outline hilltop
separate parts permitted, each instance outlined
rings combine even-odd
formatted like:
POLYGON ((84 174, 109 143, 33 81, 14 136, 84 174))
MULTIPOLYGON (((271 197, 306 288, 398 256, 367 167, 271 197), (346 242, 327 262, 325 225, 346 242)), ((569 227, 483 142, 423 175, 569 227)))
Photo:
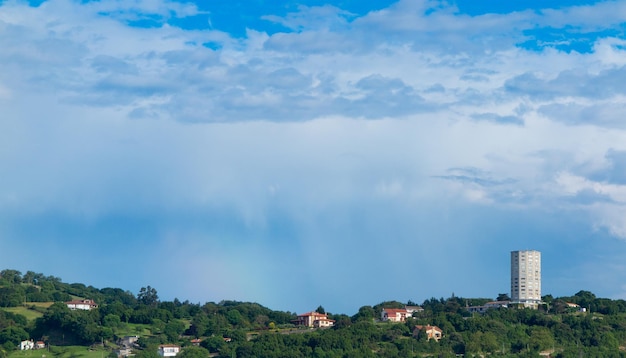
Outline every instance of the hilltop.
POLYGON ((197 303, 179 300, 161 301, 155 288, 147 286, 135 294, 118 288, 97 288, 79 283, 65 284, 60 278, 31 272, 23 273, 13 270, 2 270, 0 274, 0 358, 13 357, 39 358, 43 355, 36 350, 18 351, 20 344, 38 343, 55 357, 79 358, 115 357, 132 354, 139 358, 158 358, 159 346, 167 344, 180 350, 177 356, 184 358, 192 357, 409 357, 466 355, 537 356, 541 353, 557 357, 576 357, 580 355, 602 357, 626 357, 622 347, 626 344, 626 301, 596 298, 591 292, 581 291, 570 297, 543 296, 545 303, 537 310, 485 305, 492 298, 432 298, 421 303, 390 301, 362 307, 352 315, 329 313, 321 305, 307 315, 272 310, 257 303, 232 301, 197 303), (488 307, 480 313, 470 313, 469 306, 488 307), (319 323, 304 326, 307 317, 315 317, 319 323), (314 328, 321 325, 329 328, 314 328))

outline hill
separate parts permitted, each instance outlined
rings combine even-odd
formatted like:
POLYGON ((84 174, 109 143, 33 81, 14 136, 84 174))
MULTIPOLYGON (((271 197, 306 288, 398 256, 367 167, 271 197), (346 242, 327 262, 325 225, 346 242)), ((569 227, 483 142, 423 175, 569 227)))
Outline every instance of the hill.
POLYGON ((145 286, 136 294, 117 288, 97 288, 78 283, 68 284, 58 278, 30 272, 23 274, 14 270, 2 270, 0 274, 0 358, 14 357, 39 358, 43 354, 17 351, 21 341, 41 341, 47 351, 56 357, 104 356, 111 357, 132 353, 139 358, 156 357, 159 345, 170 344, 183 348, 179 355, 183 358, 198 357, 367 357, 484 356, 488 355, 536 357, 542 352, 553 357, 623 357, 626 343, 626 301, 596 298, 591 292, 581 291, 570 297, 543 296, 545 303, 537 309, 506 307, 486 309, 481 314, 469 312, 468 306, 485 304, 490 298, 467 298, 455 297, 425 300, 419 308, 414 302, 386 302, 362 307, 351 316, 324 312, 323 306, 308 315, 272 310, 257 303, 232 301, 212 302, 197 304, 179 300, 161 301, 155 288, 145 286), (401 322, 381 322, 383 308, 390 318, 397 313, 401 322), (331 328, 298 327, 312 317, 317 323, 310 321, 312 326, 327 325, 331 328), (84 309, 70 310, 67 301, 80 301, 84 309), (432 332, 441 332, 441 339, 432 332))

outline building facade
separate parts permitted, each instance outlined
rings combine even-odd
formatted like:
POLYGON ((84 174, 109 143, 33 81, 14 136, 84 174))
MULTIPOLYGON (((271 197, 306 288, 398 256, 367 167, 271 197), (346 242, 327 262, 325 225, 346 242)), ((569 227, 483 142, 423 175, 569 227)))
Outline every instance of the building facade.
POLYGON ((93 309, 98 308, 98 306, 93 300, 89 299, 83 299, 79 300, 75 300, 67 302, 65 302, 67 306, 70 310, 89 310, 93 309))
POLYGON ((386 322, 384 321, 397 322, 405 322, 405 321, 407 317, 412 317, 408 313, 406 309, 384 308, 383 308, 381 312, 381 321, 386 322))
POLYGON ((171 344, 162 344, 164 345, 159 345, 157 354, 162 357, 173 357, 180 353, 180 346, 171 344))
POLYGON ((326 313, 320 313, 313 311, 311 312, 305 313, 297 316, 297 319, 293 321, 296 325, 309 327, 318 328, 330 327, 334 325, 335 321, 331 319, 329 319, 326 313))
POLYGON ((536 305, 541 302, 541 252, 534 250, 525 250, 521 251, 511 251, 511 299, 512 303, 517 303, 531 306, 536 305))

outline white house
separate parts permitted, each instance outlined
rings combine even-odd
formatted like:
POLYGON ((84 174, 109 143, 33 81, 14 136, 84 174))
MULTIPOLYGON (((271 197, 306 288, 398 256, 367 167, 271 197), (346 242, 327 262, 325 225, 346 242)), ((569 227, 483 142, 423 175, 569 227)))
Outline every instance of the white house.
POLYGON ((387 308, 383 308, 381 312, 381 321, 401 322, 405 321, 407 317, 411 317, 412 315, 413 314, 409 314, 407 310, 403 308, 404 309, 387 308))
POLYGON ((407 305, 405 308, 409 317, 413 317, 411 316, 416 312, 423 312, 424 310, 422 307, 418 306, 412 306, 407 305))
POLYGON ((490 309, 507 308, 510 303, 509 301, 491 301, 493 302, 488 302, 481 306, 473 306, 467 307, 467 310, 471 313, 476 313, 483 314, 488 310, 490 309))
POLYGON ((180 346, 170 344, 167 344, 163 345, 159 345, 158 350, 158 354, 163 357, 173 357, 177 355, 180 351, 180 346))
POLYGON ((30 350, 35 348, 35 344, 33 340, 26 340, 20 342, 20 350, 30 350))
POLYGON ((67 302, 65 302, 67 306, 70 310, 89 310, 97 308, 98 306, 93 300, 89 299, 83 299, 81 300, 75 300, 67 302))

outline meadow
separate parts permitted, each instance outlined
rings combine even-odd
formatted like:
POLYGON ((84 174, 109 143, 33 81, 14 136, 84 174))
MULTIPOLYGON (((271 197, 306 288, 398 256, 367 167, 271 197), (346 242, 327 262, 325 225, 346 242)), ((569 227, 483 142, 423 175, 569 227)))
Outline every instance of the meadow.
POLYGON ((101 358, 106 357, 111 353, 100 347, 95 349, 83 346, 54 346, 49 348, 36 350, 12 351, 8 356, 8 358, 101 358))

